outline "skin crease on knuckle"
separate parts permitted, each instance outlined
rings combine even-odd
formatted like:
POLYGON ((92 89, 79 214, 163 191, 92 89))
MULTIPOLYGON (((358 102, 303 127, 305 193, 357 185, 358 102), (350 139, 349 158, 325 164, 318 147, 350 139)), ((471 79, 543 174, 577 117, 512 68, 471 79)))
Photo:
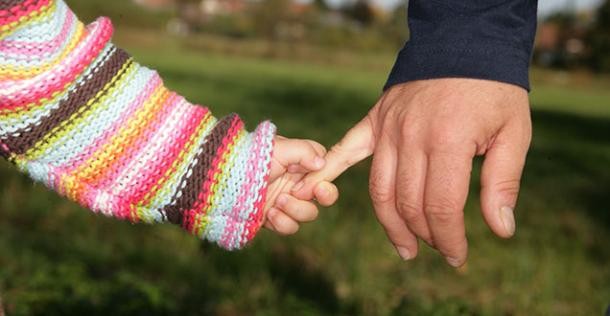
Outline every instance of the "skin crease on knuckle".
POLYGON ((430 220, 434 220, 435 224, 443 228, 451 227, 454 223, 462 217, 461 207, 458 207, 457 204, 445 198, 438 198, 433 201, 428 201, 424 203, 424 208, 426 215, 430 220))
POLYGON ((443 256, 450 258, 454 261, 453 266, 458 266, 462 264, 465 259, 466 253, 467 243, 465 239, 465 235, 457 237, 456 233, 460 233, 458 223, 464 223, 463 214, 455 204, 445 199, 438 199, 441 201, 427 202, 424 207, 427 217, 429 221, 434 223, 435 230, 433 230, 432 237, 434 245, 443 256))
MULTIPOLYGON (((383 173, 377 168, 373 167, 371 171, 369 183, 369 190, 370 196, 373 201, 377 203, 389 203, 393 201, 395 197, 394 188, 392 188, 388 185, 383 173)), ((383 166, 380 167, 383 168, 383 166)))
POLYGON ((486 190, 487 189, 492 189, 507 200, 511 201, 517 199, 520 188, 520 179, 513 179, 509 180, 505 180, 500 182, 482 186, 482 189, 486 190))
POLYGON ((434 243, 430 234, 429 228, 427 226, 426 220, 423 209, 423 205, 418 205, 414 203, 403 200, 397 200, 397 210, 399 215, 404 221, 412 232, 419 238, 423 240, 427 245, 434 247, 434 243), (417 225, 419 226, 412 226, 417 225))
POLYGON ((407 223, 411 223, 416 222, 422 220, 424 214, 423 211, 423 206, 416 203, 410 201, 406 198, 400 198, 400 195, 397 199, 397 210, 399 214, 407 223))

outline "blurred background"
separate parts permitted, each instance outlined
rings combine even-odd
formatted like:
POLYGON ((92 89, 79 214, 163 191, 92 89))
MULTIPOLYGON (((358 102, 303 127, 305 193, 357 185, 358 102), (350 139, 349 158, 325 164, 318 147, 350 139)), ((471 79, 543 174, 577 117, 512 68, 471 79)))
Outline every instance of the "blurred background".
MULTIPOLYGON (((247 250, 231 254, 194 239, 175 227, 134 225, 96 216, 59 197, 16 172, 7 162, 0 162, 0 290, 7 315, 569 315, 602 315, 610 301, 610 74, 610 1, 541 0, 539 28, 532 72, 533 143, 526 168, 517 216, 517 237, 507 241, 493 237, 479 214, 478 198, 480 159, 476 162, 470 198, 465 211, 470 248, 469 264, 458 270, 451 269, 438 254, 424 247, 418 259, 405 264, 398 258, 375 219, 367 192, 368 162, 355 167, 336 182, 343 195, 338 205, 322 212, 318 222, 304 226, 298 235, 282 239, 265 230, 247 250)), ((330 146, 376 102, 397 51, 408 37, 405 2, 391 1, 193 0, 67 0, 84 22, 101 15, 111 16, 116 26, 115 39, 141 62, 159 70, 169 86, 196 102, 210 106, 218 116, 238 111, 251 125, 271 117, 285 136, 315 139, 330 146)))

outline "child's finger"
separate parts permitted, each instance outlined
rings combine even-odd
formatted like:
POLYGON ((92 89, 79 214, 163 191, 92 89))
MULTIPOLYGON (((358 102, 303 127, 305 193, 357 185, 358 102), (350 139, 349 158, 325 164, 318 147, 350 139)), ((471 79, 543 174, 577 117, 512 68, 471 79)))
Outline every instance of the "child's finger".
POLYGON ((318 209, 314 203, 297 199, 292 196, 288 194, 283 194, 278 197, 275 206, 289 216, 294 220, 300 222, 309 222, 313 221, 317 218, 319 213, 318 209))
POLYGON ((325 207, 333 206, 331 205, 335 204, 339 197, 339 192, 337 188, 334 184, 330 182, 322 181, 314 189, 314 195, 318 203, 325 207))
POLYGON ((313 140, 308 139, 304 140, 306 141, 312 146, 319 156, 323 157, 326 156, 327 152, 327 149, 321 144, 313 140))
POLYGON ((272 231, 277 233, 277 230, 269 220, 265 220, 263 227, 264 227, 272 231))
POLYGON ((310 170, 309 169, 297 164, 294 164, 287 167, 287 172, 295 174, 306 174, 310 172, 310 170))
POLYGON ((312 142, 307 140, 291 139, 277 139, 274 150, 274 159, 279 163, 286 168, 292 165, 297 165, 303 167, 307 172, 319 170, 323 168, 326 162, 322 155, 319 154, 320 148, 312 142))
MULTIPOLYGON (((325 147, 319 143, 315 141, 307 139, 303 141, 305 141, 311 145, 318 155, 320 157, 325 157, 327 153, 327 151, 325 147)), ((292 164, 286 168, 289 173, 300 173, 302 174, 307 173, 312 171, 311 169, 307 168, 304 167, 298 164, 292 164)))
POLYGON ((296 233, 299 229, 299 224, 294 220, 280 210, 274 207, 269 210, 267 214, 267 221, 269 221, 277 233, 283 235, 291 235, 296 233))

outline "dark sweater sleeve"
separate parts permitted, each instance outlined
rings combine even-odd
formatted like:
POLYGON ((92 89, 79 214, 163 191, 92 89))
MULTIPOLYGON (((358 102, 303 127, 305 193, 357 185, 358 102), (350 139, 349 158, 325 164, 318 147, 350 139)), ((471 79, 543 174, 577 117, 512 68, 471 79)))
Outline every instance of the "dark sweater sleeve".
POLYGON ((530 90, 528 74, 537 22, 537 0, 410 0, 408 8, 410 39, 399 53, 384 90, 396 84, 417 80, 441 78, 472 78, 498 81, 520 86, 530 90))

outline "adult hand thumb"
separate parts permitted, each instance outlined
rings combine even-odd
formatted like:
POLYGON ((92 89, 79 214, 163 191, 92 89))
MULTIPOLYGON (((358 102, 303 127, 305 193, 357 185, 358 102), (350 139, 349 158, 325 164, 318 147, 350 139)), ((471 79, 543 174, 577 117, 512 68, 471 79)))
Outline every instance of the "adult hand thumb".
POLYGON ((520 182, 531 137, 530 127, 517 126, 502 132, 498 135, 492 147, 486 154, 481 173, 481 204, 484 217, 490 228, 500 237, 509 238, 515 233, 515 221, 513 212, 516 204, 520 187, 520 182))
POLYGON ((324 181, 332 182, 350 167, 367 158, 373 153, 375 145, 375 138, 373 126, 371 119, 368 115, 355 126, 349 130, 342 140, 331 148, 325 158, 326 162, 325 167, 321 170, 308 174, 303 181, 297 184, 293 189, 293 193, 297 198, 307 200, 314 198, 314 190, 317 184, 324 181))

